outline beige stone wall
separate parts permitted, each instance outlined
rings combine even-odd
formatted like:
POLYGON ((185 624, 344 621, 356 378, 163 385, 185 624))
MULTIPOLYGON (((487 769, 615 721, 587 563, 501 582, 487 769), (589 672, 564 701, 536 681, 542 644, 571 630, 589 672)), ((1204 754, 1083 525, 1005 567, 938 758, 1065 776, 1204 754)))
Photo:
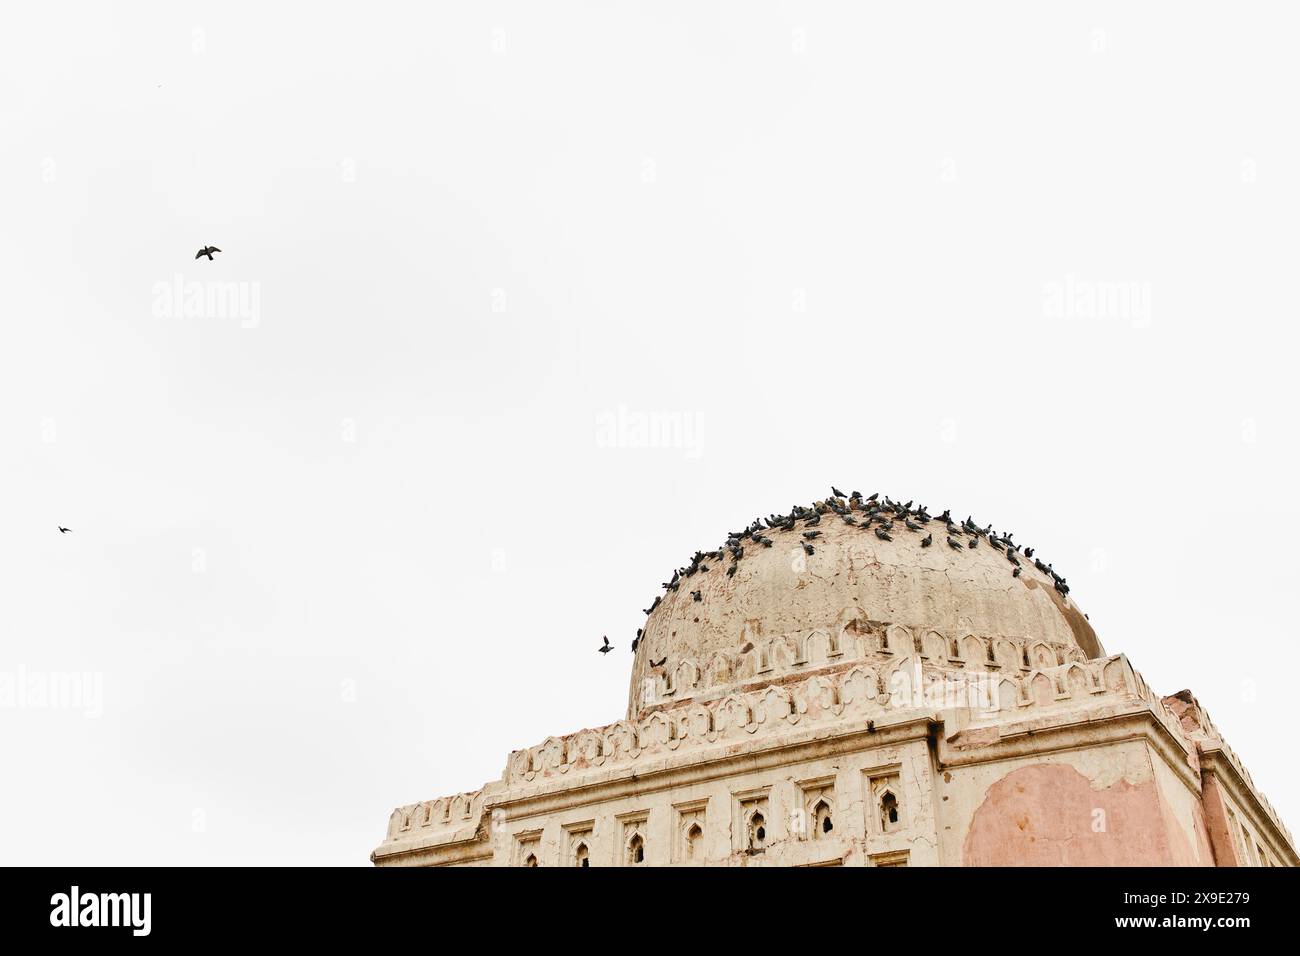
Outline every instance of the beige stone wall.
POLYGON ((778 684, 768 674, 675 701, 669 693, 642 717, 547 740, 511 755, 502 778, 473 793, 398 808, 374 860, 384 865, 655 865, 1209 865, 1217 861, 1203 803, 1206 773, 1223 796, 1225 829, 1239 838, 1244 858, 1295 866, 1293 842, 1216 735, 1155 696, 1123 657, 1065 661, 1048 645, 1028 642, 997 671, 985 672, 964 656, 889 652, 791 669, 778 684), (951 682, 977 673, 994 675, 981 706, 952 706, 951 682))
POLYGON ((944 841, 947 865, 1089 865, 1214 865, 1195 793, 1187 787, 1187 774, 1175 774, 1165 763, 1159 747, 1148 739, 1127 739, 1099 740, 1095 746, 1054 752, 1046 746, 1015 759, 950 770, 953 787, 950 811, 944 817, 950 838, 944 841))
POLYGON ((564 810, 522 815, 495 830, 492 838, 494 861, 521 866, 528 853, 535 853, 540 866, 577 865, 579 846, 586 848, 591 865, 633 865, 635 838, 640 836, 646 865, 864 865, 883 856, 922 865, 937 864, 928 751, 924 735, 886 746, 798 761, 769 769, 733 773, 714 779, 595 802, 564 810), (878 809, 880 792, 892 793, 897 801, 898 823, 883 824, 878 809), (690 831, 698 825, 700 837, 691 840, 690 831), (829 833, 822 827, 826 818, 832 822, 829 833))

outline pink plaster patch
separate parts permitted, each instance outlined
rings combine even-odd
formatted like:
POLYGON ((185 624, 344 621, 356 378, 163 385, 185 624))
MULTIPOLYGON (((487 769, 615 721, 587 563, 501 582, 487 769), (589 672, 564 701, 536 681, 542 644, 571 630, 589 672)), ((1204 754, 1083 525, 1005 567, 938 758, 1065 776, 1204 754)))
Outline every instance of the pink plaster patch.
POLYGON ((1184 862, 1190 854, 1186 847, 1173 848, 1153 781, 1134 786, 1122 780, 1108 788, 1094 790, 1087 778, 1072 766, 1044 764, 1017 769, 995 783, 974 815, 963 850, 965 866, 1099 866, 1170 865, 1184 862))

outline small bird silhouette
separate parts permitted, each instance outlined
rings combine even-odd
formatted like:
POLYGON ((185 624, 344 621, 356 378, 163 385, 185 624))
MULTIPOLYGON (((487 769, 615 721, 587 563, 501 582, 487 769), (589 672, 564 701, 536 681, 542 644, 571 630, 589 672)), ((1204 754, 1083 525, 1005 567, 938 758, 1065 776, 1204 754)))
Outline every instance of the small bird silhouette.
POLYGON ((609 653, 613 648, 607 636, 603 636, 604 644, 598 650, 600 653, 605 654, 609 653))
POLYGON ((933 538, 932 534, 928 534, 926 537, 921 540, 921 547, 930 547, 933 542, 933 538))
POLYGON ((62 533, 69 533, 72 529, 60 526, 59 525, 58 530, 62 533))
POLYGON ((213 253, 221 252, 221 250, 214 246, 205 246, 196 253, 195 260, 206 255, 210 261, 214 261, 213 253))

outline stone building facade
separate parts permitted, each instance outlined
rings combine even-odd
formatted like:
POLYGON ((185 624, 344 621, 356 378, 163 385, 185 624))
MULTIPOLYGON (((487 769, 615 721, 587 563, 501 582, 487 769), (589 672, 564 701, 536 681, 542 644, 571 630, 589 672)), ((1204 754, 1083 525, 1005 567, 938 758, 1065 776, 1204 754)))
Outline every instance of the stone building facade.
POLYGON ((818 866, 1161 865, 1294 866, 1299 862, 1291 836, 1192 694, 1156 695, 1123 654, 1108 654, 1054 572, 984 531, 967 535, 977 546, 944 546, 942 525, 935 527, 938 546, 922 547, 922 531, 875 535, 855 517, 869 505, 855 498, 826 514, 811 545, 796 526, 766 532, 726 560, 721 550, 675 582, 651 611, 634 658, 627 715, 614 723, 547 739, 509 755, 502 777, 477 790, 397 808, 371 861, 379 865, 596 866, 647 865, 818 866))

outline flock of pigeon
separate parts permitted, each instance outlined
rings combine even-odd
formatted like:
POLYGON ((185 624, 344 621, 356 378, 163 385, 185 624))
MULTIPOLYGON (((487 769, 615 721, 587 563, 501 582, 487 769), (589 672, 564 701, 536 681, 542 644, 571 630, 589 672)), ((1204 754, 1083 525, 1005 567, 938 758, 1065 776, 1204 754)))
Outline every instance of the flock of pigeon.
MULTIPOLYGON (((799 532, 801 546, 808 555, 815 554, 821 521, 837 519, 885 541, 893 541, 900 528, 912 534, 926 533, 919 541, 923 549, 935 544, 936 529, 929 526, 942 523, 945 546, 958 551, 974 549, 983 543, 1006 556, 1012 577, 1020 577, 1023 568, 1022 559, 1031 561, 1038 570, 1053 580, 1055 589, 1066 596, 1070 589, 1064 577, 1034 555, 1034 549, 1016 544, 1011 532, 995 533, 991 525, 981 528, 968 516, 958 524, 948 509, 933 517, 925 505, 914 506, 914 502, 899 503, 875 493, 864 498, 857 490, 847 495, 832 485, 831 496, 808 507, 795 505, 788 514, 757 519, 742 531, 729 533, 723 546, 715 551, 695 553, 688 565, 676 570, 670 580, 661 586, 668 592, 676 592, 687 579, 710 570, 710 561, 722 565, 730 555, 731 562, 725 572, 728 577, 734 576, 747 546, 770 548, 775 544, 766 532, 799 532)), ((607 636, 598 651, 605 655, 614 648, 607 636)), ((663 598, 660 594, 644 612, 648 616, 657 608, 663 598)), ((642 627, 630 645, 635 653, 643 634, 642 627)), ((702 601, 702 589, 688 591, 694 601, 702 601)), ((650 666, 660 666, 664 661, 652 661, 650 666)))

